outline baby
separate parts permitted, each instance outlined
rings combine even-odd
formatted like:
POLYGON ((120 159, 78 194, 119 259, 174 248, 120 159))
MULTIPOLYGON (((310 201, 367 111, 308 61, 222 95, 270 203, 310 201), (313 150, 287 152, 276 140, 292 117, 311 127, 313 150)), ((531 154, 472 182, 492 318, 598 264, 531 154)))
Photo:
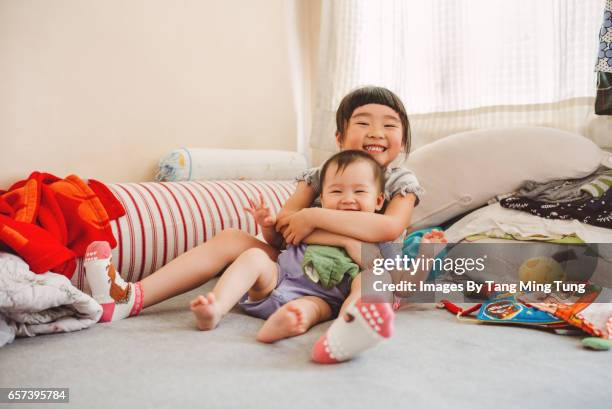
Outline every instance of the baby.
MULTIPOLYGON (((350 291, 352 279, 358 274, 361 262, 361 244, 354 239, 316 229, 304 242, 308 244, 316 244, 330 247, 313 247, 302 244, 297 246, 290 245, 280 254, 276 263, 262 250, 253 248, 242 253, 226 270, 210 293, 196 297, 190 304, 200 330, 214 329, 225 314, 238 303, 247 314, 267 320, 256 336, 260 342, 274 342, 281 339, 302 334, 316 324, 337 316, 343 303, 350 291), (308 260, 325 259, 318 266, 332 263, 333 287, 329 285, 329 272, 308 270, 306 275, 302 266, 306 252, 308 260), (346 252, 338 252, 336 248, 343 248, 346 252)), ((347 211, 375 212, 383 207, 384 199, 384 171, 376 161, 366 152, 355 150, 345 150, 331 157, 321 169, 321 204, 323 208, 347 211)), ((251 203, 251 208, 247 210, 261 227, 266 241, 272 245, 280 246, 283 236, 275 230, 275 218, 260 197, 260 204, 251 203)), ((392 317, 383 315, 376 321, 380 331, 385 332, 386 327, 392 325, 392 317)))

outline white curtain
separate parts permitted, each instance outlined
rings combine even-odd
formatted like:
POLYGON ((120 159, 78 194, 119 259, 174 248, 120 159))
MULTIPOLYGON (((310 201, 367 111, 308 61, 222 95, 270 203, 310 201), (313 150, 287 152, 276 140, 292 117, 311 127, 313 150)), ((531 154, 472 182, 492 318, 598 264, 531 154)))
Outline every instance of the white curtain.
MULTIPOLYGON (((335 130, 334 113, 342 97, 356 87, 368 84, 385 86, 397 93, 405 103, 413 129, 413 148, 455 132, 476 128, 532 124, 553 126, 586 134, 598 127, 592 114, 593 99, 596 92, 594 66, 598 48, 598 35, 603 13, 603 0, 322 0, 318 75, 311 144, 317 162, 317 154, 323 158, 335 149, 333 135, 335 130)), ((599 143, 605 145, 611 142, 604 137, 599 143)))

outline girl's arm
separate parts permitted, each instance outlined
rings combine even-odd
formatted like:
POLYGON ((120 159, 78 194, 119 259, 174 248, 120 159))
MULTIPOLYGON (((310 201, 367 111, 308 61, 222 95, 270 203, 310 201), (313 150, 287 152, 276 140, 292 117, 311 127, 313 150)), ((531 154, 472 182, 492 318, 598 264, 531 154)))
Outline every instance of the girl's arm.
POLYGON ((366 242, 380 242, 396 240, 409 225, 417 196, 411 192, 405 195, 396 194, 388 205, 384 214, 361 212, 352 212, 315 208, 308 208, 292 214, 277 218, 277 230, 285 228, 283 235, 287 243, 297 244, 315 229, 320 229, 366 242))
POLYGON ((331 246, 344 248, 351 259, 356 263, 361 266, 361 242, 355 239, 341 235, 318 229, 316 229, 303 240, 304 243, 309 244, 314 244, 331 246))
POLYGON ((314 189, 310 185, 303 181, 299 181, 295 191, 287 200, 283 205, 280 211, 277 215, 277 220, 290 216, 298 211, 309 207, 314 200, 316 195, 314 189))

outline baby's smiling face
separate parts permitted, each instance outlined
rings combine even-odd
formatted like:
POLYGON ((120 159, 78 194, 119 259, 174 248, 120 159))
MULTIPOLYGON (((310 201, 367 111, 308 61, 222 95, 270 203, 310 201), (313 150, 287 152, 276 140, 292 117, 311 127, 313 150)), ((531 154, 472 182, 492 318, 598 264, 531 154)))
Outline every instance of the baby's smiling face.
POLYGON ((376 181, 374 171, 371 164, 363 160, 359 160, 350 164, 343 169, 339 171, 337 163, 332 163, 328 169, 322 182, 321 197, 321 201, 322 207, 327 209, 370 212, 374 212, 381 209, 384 201, 384 196, 379 187, 379 183, 376 181))

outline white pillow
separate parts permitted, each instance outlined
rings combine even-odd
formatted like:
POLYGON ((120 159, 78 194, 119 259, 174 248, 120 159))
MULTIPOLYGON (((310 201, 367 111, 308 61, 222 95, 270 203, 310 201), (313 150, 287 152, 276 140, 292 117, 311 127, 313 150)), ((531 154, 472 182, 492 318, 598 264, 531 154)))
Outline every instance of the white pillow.
POLYGON ((557 129, 541 127, 521 127, 478 130, 452 135, 422 147, 412 152, 405 166, 414 171, 426 192, 413 214, 412 222, 415 229, 437 225, 461 214, 485 204, 494 196, 516 190, 527 180, 542 182, 558 179, 584 177, 596 170, 605 157, 604 152, 590 140, 580 135, 557 129))
POLYGON ((292 179, 307 167, 307 158, 298 152, 274 150, 207 149, 203 148, 181 148, 170 152, 159 161, 159 167, 156 176, 157 181, 219 180, 235 179, 246 180, 285 180, 292 179))
MULTIPOLYGON (((537 235, 548 236, 556 236, 575 235, 587 243, 612 243, 612 229, 605 228, 582 223, 577 220, 567 220, 547 219, 517 210, 504 208, 497 202, 470 213, 455 223, 446 230, 445 234, 449 242, 454 243, 459 242, 466 237, 476 234, 484 233, 495 229, 512 235, 529 236, 537 235)), ((609 246, 601 246, 607 249, 609 246)))

